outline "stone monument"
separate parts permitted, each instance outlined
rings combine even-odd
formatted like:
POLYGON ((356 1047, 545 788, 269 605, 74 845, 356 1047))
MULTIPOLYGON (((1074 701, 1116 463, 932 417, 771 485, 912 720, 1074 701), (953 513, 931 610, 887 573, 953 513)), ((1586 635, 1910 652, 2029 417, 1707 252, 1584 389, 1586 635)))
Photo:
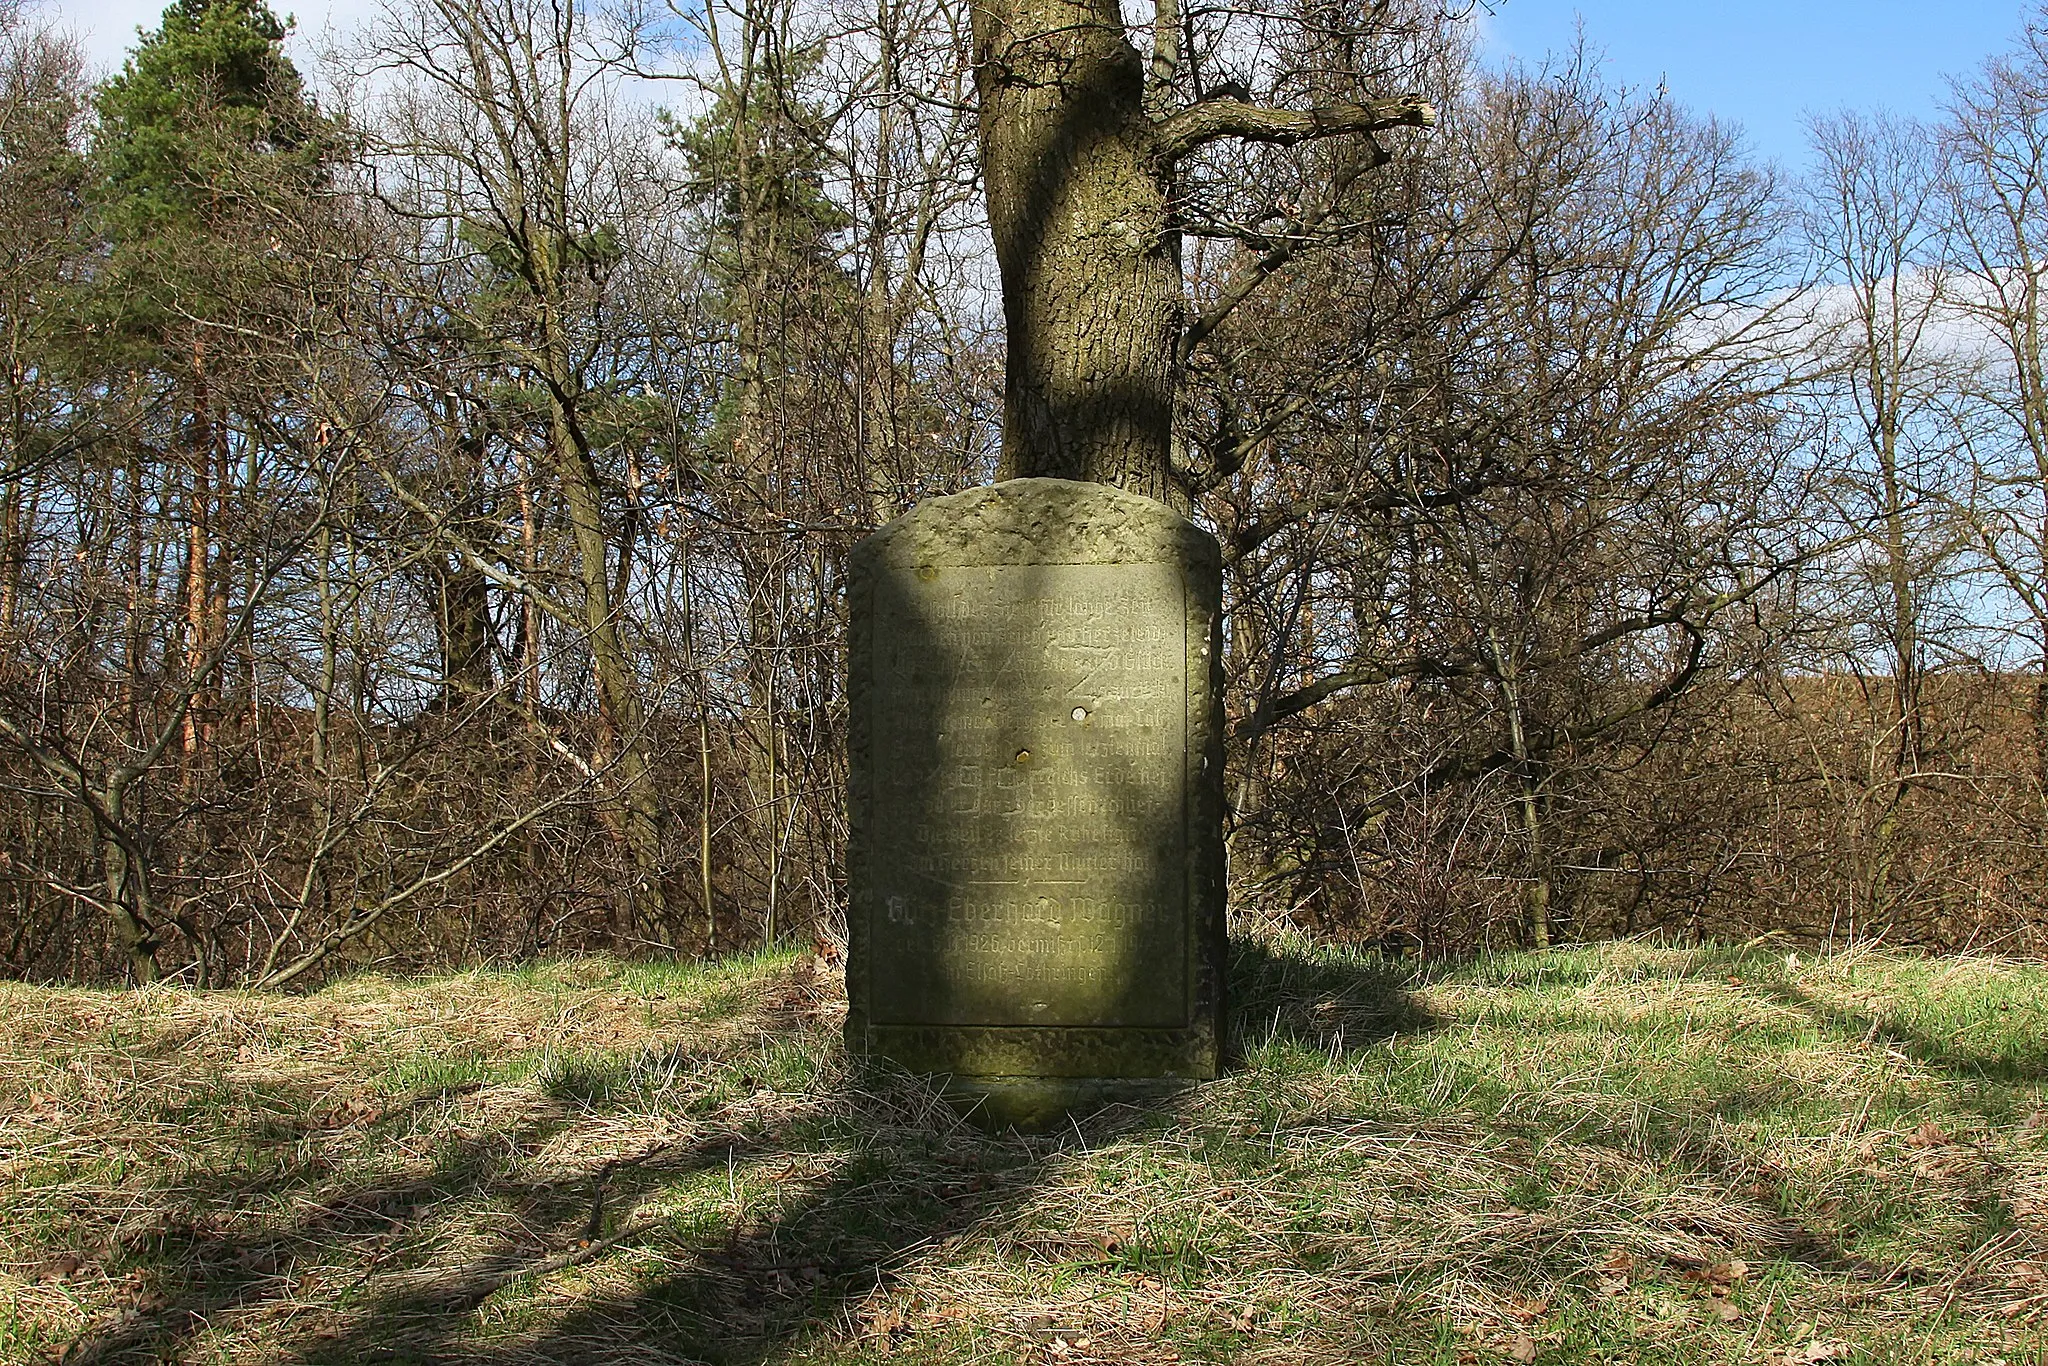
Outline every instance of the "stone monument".
POLYGON ((865 539, 852 553, 850 646, 848 1042, 853 1051, 947 1078, 947 1094, 993 1123, 1042 1124, 1081 1107, 1215 1076, 1219 1065, 1224 950, 1218 625, 1221 563, 1214 539, 1165 505, 1105 486, 1053 479, 1018 479, 929 501, 865 539))

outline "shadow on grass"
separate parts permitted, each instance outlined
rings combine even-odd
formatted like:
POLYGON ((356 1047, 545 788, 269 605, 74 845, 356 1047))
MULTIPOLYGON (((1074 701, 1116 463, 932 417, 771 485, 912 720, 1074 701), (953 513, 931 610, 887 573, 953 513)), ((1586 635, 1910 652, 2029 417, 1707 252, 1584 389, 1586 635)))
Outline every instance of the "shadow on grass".
MULTIPOLYGON (((569 1107, 446 1142, 428 1173, 322 1193, 318 1170, 305 1171, 299 1221, 254 1232, 166 1226, 137 1246, 128 1264, 145 1288, 134 1310, 67 1353, 66 1362, 177 1361, 217 1316, 274 1313, 287 1323, 289 1358, 313 1366, 366 1362, 711 1362, 726 1366, 773 1362, 825 1339, 835 1352, 887 1348, 892 1322, 878 1308, 906 1270, 944 1255, 946 1243, 1014 1216, 1044 1186, 1048 1165, 1071 1151, 1177 1126, 1178 1102, 1109 1108, 1048 1137, 982 1133, 961 1123, 919 1078, 849 1073, 827 1020, 784 1020, 828 1058, 820 1085, 790 1108, 750 1120, 744 1101, 710 1114, 690 1140, 523 1177, 507 1154, 533 1155, 562 1139, 570 1124, 622 1108, 601 1063, 567 1070, 547 1083, 569 1107), (689 1222, 633 1214, 670 1186, 744 1168, 769 1179, 771 1195, 689 1222), (622 1258, 667 1269, 563 1302, 546 1298, 545 1277, 622 1258), (448 1213, 468 1203, 485 1206, 494 1238, 448 1228, 448 1213), (501 1325, 486 1339, 477 1330, 495 1311, 501 1325), (434 1248, 466 1244, 458 1260, 434 1248), (338 1250, 368 1261, 336 1265, 338 1250), (299 1266, 326 1264, 302 1282, 299 1266)), ((1232 1037, 1261 1047, 1279 1040, 1324 1054, 1357 1050, 1434 1022, 1409 999, 1403 974, 1383 962, 1245 942, 1235 946, 1231 992, 1241 1011, 1232 1037)), ((237 1194, 223 1186, 211 1198, 232 1210, 237 1194)), ((745 1052, 718 1060, 729 1069, 749 1066, 745 1052)))
POLYGON ((1251 1050, 1279 1043, 1336 1058, 1368 1048, 1393 1036, 1434 1031, 1441 1023, 1413 993, 1414 979, 1399 960, 1337 948, 1311 948, 1300 940, 1233 940, 1230 976, 1230 1058, 1239 1064, 1251 1050))

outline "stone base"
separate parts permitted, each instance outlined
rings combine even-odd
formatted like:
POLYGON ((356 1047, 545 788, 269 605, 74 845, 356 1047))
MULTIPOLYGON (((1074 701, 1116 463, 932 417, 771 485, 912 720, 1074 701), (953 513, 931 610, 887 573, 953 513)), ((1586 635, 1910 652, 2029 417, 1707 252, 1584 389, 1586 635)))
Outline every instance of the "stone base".
POLYGON ((1060 1129, 1076 1120, 1113 1105, 1146 1105, 1173 1097, 1194 1087, 1194 1080, 1168 1078, 952 1077, 945 1079, 942 1097, 976 1127, 991 1131, 1014 1129, 1026 1133, 1045 1133, 1060 1129))

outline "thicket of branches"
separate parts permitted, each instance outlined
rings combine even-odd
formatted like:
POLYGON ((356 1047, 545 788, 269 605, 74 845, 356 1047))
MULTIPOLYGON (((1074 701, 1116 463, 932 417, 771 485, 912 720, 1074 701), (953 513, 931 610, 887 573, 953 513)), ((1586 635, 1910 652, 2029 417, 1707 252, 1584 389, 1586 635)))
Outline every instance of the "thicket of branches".
MULTIPOLYGON (((697 954, 834 931, 842 900, 843 561, 856 539, 919 500, 990 479, 1001 443, 1003 330, 977 174, 969 0, 748 0, 619 11, 517 0, 409 0, 302 81, 262 0, 180 0, 112 78, 96 84, 48 17, 10 0, 0 21, 0 971, 31 977, 292 985, 366 962, 406 967, 579 950, 697 954)), ((2048 216, 2048 27, 1959 82, 1935 123, 1844 115, 1815 124, 1815 173, 1790 184, 1722 127, 1568 54, 1537 70, 1486 69, 1464 21, 1420 1, 1183 8, 1163 0, 1136 37, 1161 100, 1303 108, 1394 88, 1427 96, 1437 124, 1371 138, 1188 144, 1173 210, 1187 298, 1173 492, 1225 545, 1233 909, 1432 953, 1668 928, 2037 950, 2048 900, 2048 375, 2040 327, 2048 216)))

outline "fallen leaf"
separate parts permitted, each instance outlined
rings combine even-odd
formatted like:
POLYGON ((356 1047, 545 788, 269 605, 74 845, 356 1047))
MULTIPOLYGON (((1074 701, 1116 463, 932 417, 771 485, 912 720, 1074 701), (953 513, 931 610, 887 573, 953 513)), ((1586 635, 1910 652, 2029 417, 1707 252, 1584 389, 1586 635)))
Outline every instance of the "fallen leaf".
POLYGON ((1507 1350, 1508 1357, 1512 1360, 1526 1365, 1535 1361, 1537 1350, 1535 1341, 1525 1332, 1515 1337, 1507 1350))
POLYGON ((1516 1297, 1510 1301, 1511 1310, 1516 1318, 1524 1324, 1536 1323, 1549 1312, 1550 1304, 1548 1298, 1529 1299, 1516 1297))
POLYGON ((1742 1311, 1732 1300, 1724 1298, 1712 1298, 1707 1303, 1707 1313, 1709 1318, 1722 1323, 1732 1323, 1742 1319, 1742 1311))
POLYGON ((277 1258, 273 1248, 246 1248, 235 1255, 235 1262, 239 1269, 258 1275, 268 1275, 276 1270, 277 1258))
POLYGON ((868 1335, 877 1338, 888 1339, 898 1334, 908 1332, 908 1321, 892 1308, 870 1313, 865 1326, 868 1335))
POLYGON ((1799 1330, 1794 1330, 1794 1345, 1770 1351, 1764 1359, 1767 1366, 1817 1366, 1822 1363, 1844 1359, 1853 1354, 1849 1344, 1840 1341, 1813 1339, 1798 1345, 1799 1330))
POLYGON ((1959 1164, 1946 1160, 1940 1156, 1929 1154, 1921 1157, 1914 1162, 1912 1168, 1915 1174, 1924 1178, 1942 1179, 1961 1169, 1959 1164))
POLYGON ((2037 1131, 2048 1125, 2048 1110, 2041 1110, 2037 1109, 2028 1115, 2021 1127, 2027 1131, 2037 1131))
POLYGON ((1609 1253, 1593 1270, 1593 1281, 1595 1292, 1601 1296, 1610 1297, 1620 1295, 1627 1290, 1636 1267, 1635 1259, 1626 1251, 1617 1249, 1609 1253))
POLYGON ((1686 1278, 1707 1286, 1712 1294, 1725 1294, 1727 1287, 1746 1279, 1748 1270, 1746 1263, 1738 1259, 1732 1259, 1685 1272, 1686 1278))
POLYGON ((70 1279, 78 1273, 81 1265, 80 1259, 75 1254, 65 1253, 54 1257, 41 1268, 37 1278, 43 1281, 62 1281, 70 1279))
POLYGON ((1936 1122, 1928 1120, 1905 1139, 1906 1146, 1917 1148, 1937 1148, 1951 1145, 1954 1141, 1936 1122))

